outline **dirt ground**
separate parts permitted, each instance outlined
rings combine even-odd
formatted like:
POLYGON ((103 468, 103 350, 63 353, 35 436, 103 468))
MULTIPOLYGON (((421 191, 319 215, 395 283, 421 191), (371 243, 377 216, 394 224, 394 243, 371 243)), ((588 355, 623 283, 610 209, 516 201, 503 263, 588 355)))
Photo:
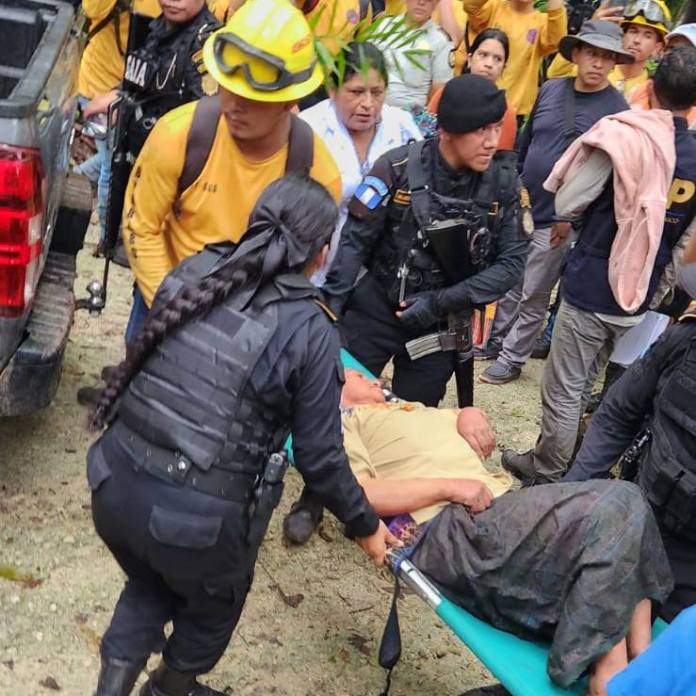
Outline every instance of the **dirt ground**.
MULTIPOLYGON (((130 273, 117 268, 112 277, 107 310, 100 318, 79 312, 70 338, 59 392, 51 408, 28 417, 0 420, 0 566, 10 566, 22 574, 23 582, 0 579, 0 694, 23 696, 55 692, 73 696, 92 696, 99 665, 98 646, 123 582, 119 569, 94 532, 90 515, 90 500, 84 472, 85 454, 92 437, 85 428, 85 412, 75 402, 76 389, 95 382, 102 367, 121 358, 123 333, 130 303, 130 273)), ((306 548, 288 549, 282 545, 280 526, 283 515, 300 490, 299 476, 292 471, 287 480, 287 491, 261 551, 254 586, 228 651, 208 680, 215 687, 240 696, 276 694, 346 696, 376 696, 384 686, 384 672, 377 666, 376 651, 390 603, 392 584, 387 573, 373 569, 330 516, 306 548)), ((392 695, 452 696, 492 681, 487 671, 420 600, 407 596, 400 606, 403 658, 394 675, 392 695)), ((492 416, 500 447, 526 448, 532 445, 538 429, 540 361, 531 361, 520 380, 504 388, 477 384, 475 401, 492 416)), ((80 255, 77 289, 80 296, 88 281, 100 274, 102 262, 92 258, 93 240, 80 255)), ((499 466, 498 452, 491 459, 491 467, 499 466)), ((455 404, 451 387, 447 401, 455 404)))

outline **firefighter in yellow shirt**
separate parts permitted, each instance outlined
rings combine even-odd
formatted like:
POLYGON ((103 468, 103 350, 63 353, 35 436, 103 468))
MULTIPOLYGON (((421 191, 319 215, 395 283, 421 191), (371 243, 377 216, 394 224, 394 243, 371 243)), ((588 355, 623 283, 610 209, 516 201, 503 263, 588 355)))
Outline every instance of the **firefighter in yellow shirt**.
MULTIPOLYGON (((664 49, 665 39, 670 30, 671 22, 671 12, 662 0, 629 0, 624 7, 610 7, 605 3, 595 13, 594 18, 619 22, 624 33, 623 48, 634 56, 634 63, 625 65, 616 65, 608 77, 609 81, 627 100, 631 105, 631 93, 638 87, 645 84, 649 77, 646 65, 651 58, 661 55, 664 49)), ((554 59, 548 71, 547 78, 553 78, 571 76, 576 73, 575 65, 566 60, 559 54, 554 59)))
POLYGON ((563 0, 549 0, 547 14, 534 9, 533 0, 464 0, 463 6, 468 17, 470 29, 475 35, 489 27, 502 29, 508 36, 510 43, 510 59, 497 85, 506 91, 508 104, 514 108, 520 117, 530 114, 538 92, 539 68, 541 58, 554 52, 557 48, 561 38, 567 34, 567 17, 563 0))
MULTIPOLYGON (((126 340, 128 344, 141 328, 155 293, 166 274, 183 259, 201 250, 207 244, 225 240, 238 241, 247 227, 249 215, 259 195, 269 183, 282 176, 289 164, 293 133, 301 131, 290 111, 299 99, 315 90, 323 82, 323 73, 317 61, 311 31, 304 16, 287 0, 248 0, 222 29, 212 34, 204 46, 204 63, 219 86, 216 109, 207 156, 193 183, 180 192, 179 185, 190 151, 189 133, 199 101, 176 108, 157 122, 136 162, 126 192, 124 211, 124 243, 137 285, 126 340)), ((339 171, 320 138, 309 132, 307 143, 313 154, 308 167, 310 176, 324 185, 338 201, 342 193, 339 171)))
POLYGON ((78 81, 78 93, 88 100, 117 86, 123 77, 125 55, 131 11, 155 17, 160 14, 159 0, 91 0, 83 0, 82 5, 85 14, 90 21, 89 39, 82 56, 78 81))

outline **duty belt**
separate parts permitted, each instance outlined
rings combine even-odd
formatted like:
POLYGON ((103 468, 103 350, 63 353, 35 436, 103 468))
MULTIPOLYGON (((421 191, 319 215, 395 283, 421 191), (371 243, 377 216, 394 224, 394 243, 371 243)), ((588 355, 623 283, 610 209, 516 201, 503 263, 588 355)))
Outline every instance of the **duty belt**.
MULTIPOLYGON (((119 420, 110 427, 110 434, 104 438, 104 447, 109 451, 117 443, 123 451, 130 455, 130 463, 135 471, 142 469, 152 476, 172 485, 190 488, 209 495, 242 503, 248 503, 252 500, 257 477, 255 474, 233 473, 216 468, 211 468, 205 471, 195 466, 183 453, 157 446, 140 436, 119 420)), ((121 458, 119 454, 114 452, 116 458, 121 458)))

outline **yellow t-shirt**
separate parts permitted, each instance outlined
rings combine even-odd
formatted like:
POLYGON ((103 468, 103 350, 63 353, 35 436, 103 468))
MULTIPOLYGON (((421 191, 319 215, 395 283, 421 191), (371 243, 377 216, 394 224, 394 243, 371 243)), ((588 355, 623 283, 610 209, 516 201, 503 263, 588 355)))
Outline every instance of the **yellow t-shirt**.
POLYGON ((619 65, 616 65, 609 75, 608 77, 610 82, 627 100, 631 92, 637 87, 647 83, 649 78, 647 70, 644 70, 635 77, 631 78, 625 78, 623 73, 619 65))
MULTIPOLYGON (((230 135, 223 116, 219 121, 213 146, 199 178, 181 194, 179 216, 174 215, 172 209, 176 196, 178 182, 184 165, 186 144, 196 102, 191 102, 175 109, 159 119, 148 138, 134 166, 127 188, 124 207, 124 241, 131 266, 148 307, 165 275, 184 259, 198 252, 207 244, 225 240, 238 241, 247 229, 249 216, 260 194, 269 183, 283 176, 287 157, 287 145, 264 161, 250 161, 245 158, 230 135)), ((341 199, 341 178, 335 163, 321 139, 314 134, 314 162, 309 174, 327 188, 337 202, 341 199)))
MULTIPOLYGON (((119 53, 114 22, 110 20, 88 43, 82 55, 78 80, 78 93, 89 99, 111 90, 122 81, 124 70, 124 56, 119 53)), ((90 27, 94 27, 112 11, 116 0, 83 0, 82 6, 86 15, 90 20, 90 27)), ((132 11, 154 17, 158 16, 161 11, 158 0, 133 0, 132 11)), ((130 17, 128 12, 121 12, 119 26, 120 47, 125 51, 127 46, 130 17)))
POLYGON ((384 13, 391 15, 402 15, 405 11, 405 0, 386 0, 384 13))
MULTIPOLYGON (((319 0, 318 4, 305 16, 314 30, 314 34, 320 39, 322 44, 334 55, 340 51, 340 42, 348 43, 352 40, 360 20, 360 0, 319 0)), ((215 4, 215 10, 211 10, 216 17, 222 20, 231 16, 230 12, 226 13, 228 0, 208 0, 215 4)), ((371 18, 371 8, 366 17, 369 22, 371 18)))
MULTIPOLYGON (((345 448, 351 468, 356 478, 394 480, 445 478, 474 479, 487 485, 495 498, 510 490, 512 478, 505 472, 493 473, 489 472, 469 445, 458 433, 456 425, 458 411, 426 407, 418 403, 400 402, 381 405, 358 406, 344 411, 342 418, 345 448)), ((444 501, 409 513, 420 524, 435 516, 448 502, 444 501)))
POLYGON ((207 0, 206 4, 209 10, 220 22, 225 23, 229 17, 229 0, 207 0))
POLYGON ((311 26, 316 21, 314 28, 314 33, 332 54, 336 54, 340 49, 339 41, 350 42, 354 36, 357 26, 360 21, 360 0, 320 0, 313 10, 306 17, 311 26), (318 16, 318 20, 314 19, 318 16))
MULTIPOLYGON (((647 70, 643 70, 638 76, 631 78, 625 78, 620 66, 616 64, 608 76, 609 81, 624 97, 628 98, 631 92, 637 87, 646 83, 648 79, 648 75, 647 70)), ((564 77, 577 76, 577 66, 559 54, 552 61, 546 76, 551 79, 564 77)))
POLYGON ((504 31, 508 36, 510 44, 510 58, 498 83, 499 87, 506 90, 507 103, 517 111, 518 116, 525 116, 530 113, 538 93, 540 59, 558 49, 559 40, 567 33, 567 17, 565 7, 543 13, 537 11, 522 13, 514 11, 507 0, 464 0, 463 6, 468 16, 472 33, 477 34, 489 27, 498 28, 504 31))

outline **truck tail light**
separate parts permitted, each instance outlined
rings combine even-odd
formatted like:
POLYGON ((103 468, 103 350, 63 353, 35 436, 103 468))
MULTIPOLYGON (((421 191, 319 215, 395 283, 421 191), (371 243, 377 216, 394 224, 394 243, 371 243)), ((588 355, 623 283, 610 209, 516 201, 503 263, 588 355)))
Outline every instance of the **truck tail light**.
POLYGON ((42 208, 43 169, 40 151, 0 145, 0 316, 22 316, 31 305, 37 283, 41 260, 43 219, 42 208))

